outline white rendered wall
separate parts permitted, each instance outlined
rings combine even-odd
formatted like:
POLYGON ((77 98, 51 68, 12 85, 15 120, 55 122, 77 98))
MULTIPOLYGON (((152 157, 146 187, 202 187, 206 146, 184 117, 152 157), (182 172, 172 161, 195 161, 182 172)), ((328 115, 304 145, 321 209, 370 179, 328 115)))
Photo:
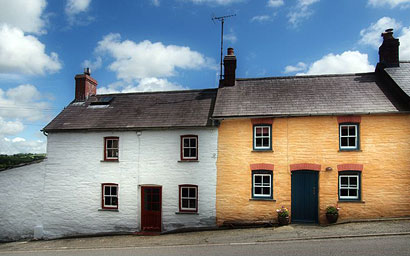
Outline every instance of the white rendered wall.
POLYGON ((140 227, 141 184, 153 184, 162 186, 162 215, 163 231, 186 227, 215 226, 217 135, 217 128, 189 129, 142 131, 139 136, 136 131, 122 132, 102 132, 52 133, 48 134, 47 160, 40 165, 36 164, 0 172, 0 185, 7 190, 7 197, 1 197, 0 212, 1 216, 0 239, 6 236, 13 239, 33 236, 33 230, 36 225, 42 225, 44 232, 44 238, 53 238, 83 234, 92 234, 110 232, 128 232, 139 231, 140 227), (177 187, 181 184, 198 184, 199 200, 198 214, 177 214, 179 205, 179 192, 177 187), (180 135, 193 134, 198 135, 199 162, 180 162, 180 135), (119 211, 101 211, 101 187, 102 183, 119 183, 119 211), (119 136, 119 162, 103 162, 104 137, 119 136))

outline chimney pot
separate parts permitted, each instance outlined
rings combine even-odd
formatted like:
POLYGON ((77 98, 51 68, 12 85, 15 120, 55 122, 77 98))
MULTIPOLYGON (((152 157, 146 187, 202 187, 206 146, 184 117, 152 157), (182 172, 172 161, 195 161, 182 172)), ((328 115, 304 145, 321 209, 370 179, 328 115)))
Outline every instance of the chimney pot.
POLYGON ((89 75, 91 75, 91 70, 88 66, 87 68, 84 68, 84 74, 89 75))
POLYGON ((227 55, 232 56, 236 55, 234 53, 234 49, 232 48, 228 48, 227 51, 227 55))

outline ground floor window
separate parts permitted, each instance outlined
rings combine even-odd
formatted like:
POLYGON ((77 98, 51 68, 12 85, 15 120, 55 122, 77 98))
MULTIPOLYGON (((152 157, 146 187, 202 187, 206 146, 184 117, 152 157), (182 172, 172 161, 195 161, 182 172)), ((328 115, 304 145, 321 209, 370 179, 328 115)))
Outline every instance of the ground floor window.
POLYGON ((361 178, 360 172, 354 171, 342 171, 340 172, 339 173, 339 199, 342 200, 360 200, 360 186, 361 182, 360 178, 361 178))
POLYGON ((180 185, 179 188, 179 211, 182 212, 197 212, 198 210, 198 186, 196 185, 180 185))
POLYGON ((102 208, 105 209, 118 209, 118 184, 110 183, 105 183, 103 184, 102 185, 102 208))
POLYGON ((252 198, 261 198, 272 199, 273 197, 273 171, 265 170, 253 170, 252 173, 252 198))

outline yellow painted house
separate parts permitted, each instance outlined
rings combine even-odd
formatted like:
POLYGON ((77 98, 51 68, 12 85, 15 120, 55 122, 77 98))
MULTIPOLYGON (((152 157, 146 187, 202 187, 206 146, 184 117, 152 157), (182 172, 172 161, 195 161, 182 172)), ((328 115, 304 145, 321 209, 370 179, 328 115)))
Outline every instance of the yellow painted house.
POLYGON ((290 209, 291 222, 303 222, 326 223, 325 211, 328 206, 340 206, 339 220, 410 216, 410 62, 399 62, 399 41, 393 37, 392 31, 388 30, 383 35, 384 41, 379 50, 380 59, 375 72, 355 74, 240 79, 235 77, 236 57, 230 47, 224 60, 225 74, 218 91, 213 118, 220 121, 218 141, 216 212, 218 225, 237 222, 275 221, 277 217, 276 209, 284 206, 290 209))

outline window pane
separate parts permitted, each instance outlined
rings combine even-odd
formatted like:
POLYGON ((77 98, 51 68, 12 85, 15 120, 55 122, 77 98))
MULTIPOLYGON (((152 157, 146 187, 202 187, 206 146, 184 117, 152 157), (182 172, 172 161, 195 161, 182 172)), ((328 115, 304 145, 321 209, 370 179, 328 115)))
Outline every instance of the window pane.
POLYGON ((342 137, 341 140, 341 145, 342 147, 347 146, 348 146, 348 138, 346 137, 342 137))
POLYGON ((107 148, 112 148, 112 140, 107 140, 107 148))
POLYGON ((268 147, 269 145, 269 138, 263 138, 263 145, 264 147, 268 147))
POLYGON ((152 202, 159 202, 160 201, 160 197, 158 193, 154 193, 153 195, 152 193, 152 202))
POLYGON ((261 136, 262 132, 262 128, 258 128, 257 126, 256 131, 256 136, 261 136))
POLYGON ((151 205, 152 211, 159 211, 160 209, 160 204, 158 203, 154 203, 151 205))
POLYGON ((263 135, 265 136, 269 136, 269 129, 270 128, 266 127, 264 128, 263 129, 263 135))
POLYGON ((354 137, 349 137, 349 146, 356 146, 355 140, 357 139, 354 137))
POLYGON ((189 147, 189 139, 185 138, 183 138, 183 147, 189 147))
POLYGON ((118 148, 118 140, 114 140, 112 141, 113 143, 113 148, 118 148))
POLYGON ((107 196, 106 195, 104 202, 105 200, 105 205, 111 205, 111 197, 107 196))
POLYGON ((188 199, 182 199, 182 208, 188 208, 189 202, 188 204, 188 199))
POLYGON ((104 186, 104 195, 110 195, 110 187, 108 186, 104 186))
POLYGON ((189 197, 196 197, 196 189, 194 188, 189 188, 189 197))
POLYGON ((196 157, 197 153, 196 155, 196 148, 191 148, 190 151, 190 157, 196 157))
POLYGON ((262 188, 260 187, 255 187, 255 194, 261 194, 262 192, 262 188))
POLYGON ((348 134, 348 127, 344 126, 341 126, 341 135, 343 136, 347 136, 348 134))
POLYGON ((113 206, 117 206, 118 202, 118 198, 116 197, 112 197, 111 200, 112 200, 112 204, 113 206))
POLYGON ((265 195, 269 195, 270 193, 270 187, 264 187, 263 190, 263 194, 265 195))
POLYGON ((190 146, 192 147, 196 147, 196 139, 194 138, 190 140, 190 146))
POLYGON ((112 186, 111 189, 111 195, 117 195, 117 187, 116 186, 112 186))
POLYGON ((357 197, 357 190, 355 189, 350 189, 349 192, 349 196, 352 196, 357 197))
POLYGON ((262 182, 262 176, 258 175, 256 175, 255 174, 254 179, 255 184, 261 184, 262 182))
POLYGON ((189 202, 189 208, 196 208, 196 200, 194 199, 190 199, 189 202))
POLYGON ((264 185, 269 185, 270 183, 270 176, 263 176, 263 181, 264 185))
POLYGON ((342 186, 347 186, 348 184, 348 177, 341 177, 340 184, 342 186))
POLYGON ((188 197, 188 188, 181 188, 182 192, 182 197, 188 197))
POLYGON ((351 186, 356 187, 357 187, 357 177, 349 177, 350 186, 353 187, 351 186))
POLYGON ((260 138, 256 138, 256 145, 254 146, 259 147, 263 146, 262 145, 262 139, 260 138))
POLYGON ((190 152, 189 148, 185 148, 184 151, 184 157, 190 157, 190 152))
POLYGON ((349 126, 349 135, 351 136, 355 136, 356 134, 355 130, 355 126, 349 126))
POLYGON ((109 149, 107 151, 107 157, 113 157, 113 150, 109 149))
POLYGON ((348 196, 348 189, 341 189, 340 192, 340 196, 348 196))

